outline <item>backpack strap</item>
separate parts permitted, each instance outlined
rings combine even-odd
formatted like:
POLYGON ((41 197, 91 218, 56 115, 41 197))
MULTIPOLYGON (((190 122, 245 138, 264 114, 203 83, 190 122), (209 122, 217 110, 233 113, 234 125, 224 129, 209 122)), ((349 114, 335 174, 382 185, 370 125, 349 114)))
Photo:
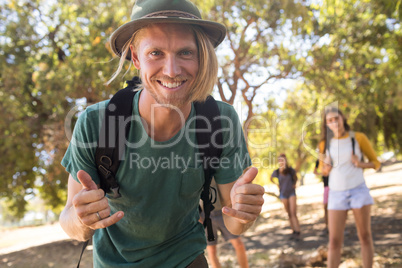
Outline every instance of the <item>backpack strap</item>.
POLYGON ((80 255, 79 260, 77 266, 77 268, 79 268, 82 258, 84 252, 89 242, 89 240, 88 240, 84 242, 83 241, 83 245, 80 255))
POLYGON ((215 172, 215 170, 211 163, 212 159, 219 159, 222 153, 223 138, 221 130, 221 122, 219 117, 220 113, 219 109, 215 100, 212 96, 209 96, 205 102, 195 102, 194 104, 196 115, 196 134, 199 152, 203 157, 204 181, 203 190, 201 194, 201 198, 203 202, 204 212, 205 216, 203 225, 207 230, 207 235, 208 241, 214 241, 215 239, 212 228, 212 223, 210 217, 210 213, 214 208, 213 204, 216 200, 216 191, 214 188, 215 194, 215 199, 214 201, 210 191, 210 186, 212 178, 215 172))
MULTIPOLYGON (((127 126, 125 126, 125 120, 132 114, 133 104, 133 98, 137 91, 133 91, 141 81, 138 77, 135 77, 131 80, 125 82, 129 85, 127 87, 118 91, 111 99, 106 107, 101 129, 99 135, 98 145, 95 154, 95 161, 100 181, 100 187, 104 190, 105 194, 111 192, 113 193, 113 198, 117 198, 121 196, 119 192, 119 186, 115 177, 120 164, 121 156, 123 156, 125 145, 125 141, 130 129, 131 124, 131 120, 128 121, 127 126), (125 133, 124 139, 121 139, 121 134, 117 135, 120 127, 125 128, 124 135, 125 133), (126 100, 130 98, 130 103, 126 100)), ((77 267, 79 268, 82 256, 90 240, 86 240, 83 244, 77 267)))
POLYGON ((115 177, 125 150, 125 142, 127 139, 131 124, 131 120, 126 121, 132 115, 133 105, 133 98, 137 91, 133 90, 141 83, 139 77, 135 77, 126 83, 129 85, 125 88, 120 90, 112 97, 105 110, 105 114, 99 136, 98 144, 95 155, 95 161, 100 180, 100 186, 104 191, 106 193, 112 193, 112 198, 117 198, 121 196, 119 192, 119 186, 115 177), (125 131, 121 131, 119 130, 125 129, 125 131))
POLYGON ((349 131, 349 135, 351 139, 352 143, 352 147, 353 155, 355 155, 355 132, 353 131, 349 131))

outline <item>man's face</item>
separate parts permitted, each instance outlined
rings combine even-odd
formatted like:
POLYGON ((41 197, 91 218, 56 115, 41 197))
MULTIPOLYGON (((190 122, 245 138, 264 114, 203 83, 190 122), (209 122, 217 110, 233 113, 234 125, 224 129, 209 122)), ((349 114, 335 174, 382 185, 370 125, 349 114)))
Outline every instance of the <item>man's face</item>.
POLYGON ((156 103, 173 105, 180 108, 189 103, 191 97, 189 93, 189 90, 196 77, 199 68, 198 51, 195 39, 194 34, 190 29, 180 24, 155 24, 156 25, 143 29, 139 37, 137 48, 132 49, 132 56, 135 67, 141 71, 141 77, 144 89, 148 91, 156 103))

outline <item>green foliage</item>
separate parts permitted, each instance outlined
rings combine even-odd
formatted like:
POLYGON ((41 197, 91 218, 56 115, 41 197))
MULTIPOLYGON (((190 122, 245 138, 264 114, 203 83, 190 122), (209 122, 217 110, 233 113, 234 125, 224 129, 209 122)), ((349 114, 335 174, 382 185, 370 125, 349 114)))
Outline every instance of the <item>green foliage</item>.
POLYGON ((253 120, 249 128, 249 150, 251 155, 256 158, 264 159, 263 164, 259 166, 259 174, 256 182, 265 185, 270 183, 269 179, 273 171, 278 168, 277 158, 281 153, 285 153, 289 163, 298 173, 298 179, 314 166, 317 156, 316 149, 318 144, 320 131, 320 123, 317 119, 317 110, 319 120, 320 116, 319 105, 316 92, 303 90, 302 84, 299 84, 296 89, 289 93, 288 97, 282 105, 275 105, 273 100, 270 101, 266 111, 259 116, 259 120, 253 120))
MULTIPOLYGON (((194 1, 204 10, 204 18, 222 23, 226 26, 228 31, 226 39, 218 50, 221 71, 217 84, 221 99, 233 105, 238 92, 248 107, 247 120, 251 119, 254 114, 253 103, 258 91, 262 91, 264 86, 268 83, 279 79, 291 77, 295 72, 294 66, 298 49, 296 44, 302 41, 304 37, 313 27, 310 19, 312 15, 306 5, 306 1, 280 0, 263 1, 235 0, 203 1, 194 1)), ((245 128, 246 136, 249 129, 245 128)))
POLYGON ((338 100, 342 110, 347 114, 355 130, 365 132, 376 144, 379 150, 389 150, 402 151, 402 129, 397 122, 401 115, 402 109, 402 83, 400 79, 402 67, 402 38, 400 1, 365 0, 329 1, 323 1, 323 6, 316 6, 316 13, 319 20, 315 30, 316 40, 309 52, 303 68, 300 69, 305 80, 306 90, 317 91, 325 101, 324 105, 338 100), (383 134, 385 144, 376 143, 379 131, 383 134))
POLYGON ((83 98, 87 104, 105 99, 120 86, 117 82, 106 88, 104 84, 114 71, 117 62, 108 63, 113 57, 109 48, 108 39, 113 30, 128 19, 131 8, 131 3, 95 1, 12 1, 1 4, 0 11, 1 21, 5 23, 0 28, 1 33, 0 52, 0 89, 2 116, 0 120, 0 164, 3 169, 0 179, 0 197, 8 198, 15 214, 22 217, 26 203, 24 196, 33 193, 33 188, 39 188, 41 195, 56 212, 60 212, 60 206, 65 203, 67 175, 61 166, 60 161, 69 143, 64 131, 64 120, 69 110, 76 105, 76 99, 83 98), (41 182, 37 187, 34 183, 37 177, 41 182))
MULTIPOLYGON (((269 99, 268 111, 261 115, 276 129, 265 133, 249 133, 249 144, 256 140, 267 142, 267 148, 257 149, 250 145, 249 150, 254 155, 264 159, 283 152, 287 154, 290 163, 299 171, 305 172, 312 169, 317 156, 316 150, 320 137, 321 111, 327 105, 336 102, 345 113, 354 130, 365 132, 373 142, 379 154, 390 149, 400 153, 402 144, 400 119, 402 114, 402 84, 400 78, 402 67, 400 59, 402 50, 400 15, 400 1, 362 1, 351 0, 347 1, 324 1, 322 5, 310 6, 315 22, 309 22, 307 26, 299 25, 300 29, 308 29, 305 36, 306 46, 311 45, 303 57, 296 56, 292 62, 293 66, 299 70, 302 83, 294 90, 288 89, 288 96, 283 105, 275 107, 269 99), (281 118, 278 123, 271 118, 281 118), (313 24, 314 30, 309 29, 313 24)), ((275 166, 261 168, 257 181, 264 184, 268 184, 270 175, 275 166)))
MULTIPOLYGON (((402 134, 400 119, 402 115, 402 83, 400 79, 402 67, 402 55, 401 0, 350 0, 340 1, 324 0, 321 5, 307 5, 312 1, 286 0, 255 1, 245 0, 196 1, 205 18, 223 23, 228 27, 228 36, 217 52, 221 68, 217 86, 223 100, 233 104, 236 97, 240 94, 248 108, 247 120, 255 114, 255 100, 257 92, 269 94, 267 106, 260 118, 246 121, 252 158, 265 160, 259 179, 267 181, 276 164, 277 153, 285 152, 293 166, 299 171, 306 170, 314 160, 313 153, 319 139, 319 129, 316 124, 305 125, 306 120, 329 103, 336 101, 349 117, 354 129, 364 131, 377 145, 377 151, 392 150, 401 152, 402 134), (277 93, 270 93, 267 84, 282 78, 299 78, 303 83, 290 93, 284 104, 276 102, 277 93)), ((2 113, 0 120, 0 198, 6 198, 9 213, 18 218, 24 216, 26 197, 38 192, 57 215, 60 211, 66 200, 67 174, 59 164, 69 143, 65 130, 65 123, 74 124, 75 117, 66 121, 66 116, 74 106, 93 103, 107 98, 121 86, 123 76, 106 88, 105 84, 119 63, 113 59, 108 40, 112 32, 129 19, 132 2, 94 0, 86 1, 11 0, 0 3, 0 106, 2 113)))

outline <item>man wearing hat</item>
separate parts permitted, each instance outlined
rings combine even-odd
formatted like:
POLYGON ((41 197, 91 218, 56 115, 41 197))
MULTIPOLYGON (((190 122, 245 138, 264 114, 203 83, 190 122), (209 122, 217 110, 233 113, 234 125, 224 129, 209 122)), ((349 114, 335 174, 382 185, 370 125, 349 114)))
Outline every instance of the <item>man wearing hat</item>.
MULTIPOLYGON (((196 6, 187 0, 136 0, 130 21, 119 28, 112 35, 110 41, 113 52, 121 58, 119 66, 113 80, 121 70, 125 61, 129 61, 139 70, 142 84, 133 101, 133 117, 140 118, 132 126, 128 135, 129 145, 116 175, 119 182, 121 197, 111 198, 98 188, 100 181, 94 159, 95 151, 93 144, 98 140, 102 109, 108 101, 88 107, 80 116, 76 124, 70 145, 61 163, 70 174, 69 179, 67 204, 60 217, 61 226, 70 237, 82 241, 93 238, 94 252, 94 267, 208 267, 204 254, 206 244, 203 226, 198 222, 199 216, 198 207, 200 192, 204 182, 203 167, 196 159, 195 117, 193 101, 203 102, 211 93, 217 78, 218 65, 214 49, 222 42, 226 33, 225 27, 218 23, 203 20, 196 6)), ((220 164, 214 176, 222 206, 225 224, 229 231, 237 235, 247 230, 259 215, 263 202, 264 188, 251 183, 257 174, 257 168, 249 168, 243 172, 251 163, 238 117, 232 106, 218 101, 224 146, 220 159, 220 164)))

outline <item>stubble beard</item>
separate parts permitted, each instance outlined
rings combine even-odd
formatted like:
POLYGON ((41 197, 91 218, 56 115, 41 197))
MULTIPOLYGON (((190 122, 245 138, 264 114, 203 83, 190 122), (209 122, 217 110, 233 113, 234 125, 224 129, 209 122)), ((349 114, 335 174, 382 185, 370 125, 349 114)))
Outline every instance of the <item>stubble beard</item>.
POLYGON ((149 87, 148 91, 153 98, 156 102, 158 104, 162 106, 164 106, 171 109, 179 109, 183 108, 191 102, 192 101, 191 84, 189 90, 191 91, 187 90, 186 92, 181 91, 167 94, 166 95, 157 93, 157 89, 154 87, 149 87))
POLYGON ((150 94, 156 102, 158 104, 165 107, 172 109, 180 109, 182 108, 189 103, 191 99, 188 93, 186 96, 176 96, 181 94, 172 94, 173 96, 163 98, 159 95, 157 94, 153 91, 149 91, 150 94))

